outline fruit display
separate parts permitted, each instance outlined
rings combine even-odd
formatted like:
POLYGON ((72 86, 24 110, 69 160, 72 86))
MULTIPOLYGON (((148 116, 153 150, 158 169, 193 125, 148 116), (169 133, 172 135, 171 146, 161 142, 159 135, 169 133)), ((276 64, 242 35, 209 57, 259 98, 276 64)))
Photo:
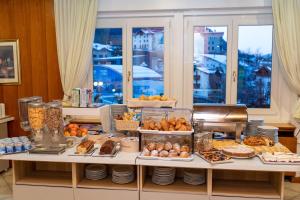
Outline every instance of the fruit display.
POLYGON ((74 124, 72 123, 68 125, 67 125, 64 130, 64 136, 68 137, 70 136, 83 137, 87 135, 88 133, 88 129, 86 128, 81 128, 78 124, 74 124))

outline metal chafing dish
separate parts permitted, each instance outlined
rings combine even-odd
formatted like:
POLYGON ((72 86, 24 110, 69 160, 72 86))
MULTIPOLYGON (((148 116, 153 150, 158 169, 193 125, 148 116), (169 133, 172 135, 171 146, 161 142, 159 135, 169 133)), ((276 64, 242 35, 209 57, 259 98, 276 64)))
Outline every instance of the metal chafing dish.
POLYGON ((246 125, 248 118, 247 108, 246 105, 228 105, 206 104, 202 104, 200 105, 194 105, 193 121, 202 120, 203 122, 203 131, 207 131, 222 132, 229 134, 235 134, 235 138, 237 142, 241 142, 241 134, 243 129, 246 125))

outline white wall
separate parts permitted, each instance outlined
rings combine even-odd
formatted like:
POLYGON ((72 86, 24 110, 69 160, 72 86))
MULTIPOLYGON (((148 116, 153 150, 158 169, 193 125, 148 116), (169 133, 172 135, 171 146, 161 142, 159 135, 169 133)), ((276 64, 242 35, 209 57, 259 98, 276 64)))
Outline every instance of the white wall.
POLYGON ((195 9, 222 8, 261 8, 270 7, 272 0, 99 0, 99 11, 111 12, 120 11, 135 11, 156 10, 154 11, 161 10, 159 11, 166 10, 191 10, 195 9))
MULTIPOLYGON (((183 102, 183 91, 179 90, 183 82, 183 58, 177 55, 183 55, 183 49, 184 35, 182 27, 183 27, 183 20, 185 16, 198 15, 211 15, 220 14, 224 15, 239 14, 255 14, 259 13, 263 14, 272 12, 272 0, 150 0, 99 0, 98 15, 99 19, 104 18, 116 17, 123 18, 131 16, 135 17, 156 16, 167 16, 171 18, 172 23, 173 37, 170 41, 172 46, 171 51, 171 64, 173 72, 170 75, 171 88, 178 88, 169 93, 178 100, 178 105, 184 107, 183 102)), ((281 71, 277 77, 272 77, 277 83, 279 94, 275 101, 276 108, 276 112, 272 114, 264 116, 266 122, 289 122, 297 98, 296 94, 292 92, 283 78, 281 71)))

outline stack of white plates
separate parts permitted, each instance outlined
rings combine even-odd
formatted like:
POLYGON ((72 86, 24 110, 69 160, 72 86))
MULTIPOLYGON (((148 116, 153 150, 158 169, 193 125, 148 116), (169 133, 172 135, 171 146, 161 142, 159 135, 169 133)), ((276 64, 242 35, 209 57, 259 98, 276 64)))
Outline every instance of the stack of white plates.
POLYGON ((184 182, 191 185, 200 185, 205 183, 205 170, 191 169, 185 169, 183 173, 183 182, 184 182))
POLYGON ((192 169, 186 169, 185 168, 184 173, 183 181, 188 184, 193 185, 197 185, 204 184, 205 182, 205 172, 204 170, 192 169))
POLYGON ((265 135, 271 138, 276 143, 278 143, 278 132, 279 128, 272 126, 258 126, 257 131, 257 133, 261 135, 265 135))
POLYGON ((121 166, 114 166, 112 170, 112 182, 119 184, 126 184, 131 182, 134 181, 134 167, 132 166, 123 166, 119 165, 121 166))
POLYGON ((163 167, 155 167, 153 173, 152 178, 152 182, 159 185, 168 185, 173 183, 175 179, 176 171, 176 169, 175 168, 163 167))
POLYGON ((247 136, 256 135, 257 133, 257 128, 258 126, 262 126, 264 123, 264 119, 249 119, 247 123, 245 134, 247 136))
POLYGON ((104 179, 106 176, 107 178, 107 169, 105 165, 88 165, 85 169, 85 175, 87 179, 93 180, 97 180, 104 179))

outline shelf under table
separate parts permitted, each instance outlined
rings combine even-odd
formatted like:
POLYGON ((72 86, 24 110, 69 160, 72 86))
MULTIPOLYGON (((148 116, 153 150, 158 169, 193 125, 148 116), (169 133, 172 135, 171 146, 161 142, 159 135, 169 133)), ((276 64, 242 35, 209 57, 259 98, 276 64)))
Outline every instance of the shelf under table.
POLYGON ((68 187, 72 187, 72 176, 70 172, 64 172, 42 171, 33 171, 21 177, 17 180, 16 179, 16 184, 24 185, 28 185, 47 186, 55 186, 68 187))
POLYGON ((106 178, 101 180, 90 180, 85 178, 81 179, 77 185, 78 188, 85 188, 104 189, 111 189, 126 190, 130 190, 134 191, 138 190, 137 183, 137 181, 136 180, 130 183, 126 184, 117 184, 112 182, 111 177, 112 176, 110 176, 106 178))
POLYGON ((172 184, 163 186, 153 183, 150 177, 147 177, 144 183, 143 188, 142 190, 146 192, 163 192, 180 193, 199 194, 207 194, 207 186, 206 184, 198 185, 197 186, 184 183, 182 178, 176 178, 175 182, 172 184))
POLYGON ((269 198, 276 199, 276 198, 280 199, 280 195, 271 183, 266 181, 249 181, 227 180, 213 180, 213 186, 212 195, 221 196, 227 196, 246 197, 250 197, 269 198))

